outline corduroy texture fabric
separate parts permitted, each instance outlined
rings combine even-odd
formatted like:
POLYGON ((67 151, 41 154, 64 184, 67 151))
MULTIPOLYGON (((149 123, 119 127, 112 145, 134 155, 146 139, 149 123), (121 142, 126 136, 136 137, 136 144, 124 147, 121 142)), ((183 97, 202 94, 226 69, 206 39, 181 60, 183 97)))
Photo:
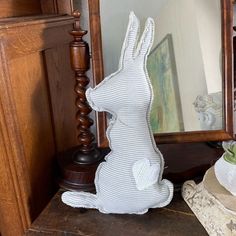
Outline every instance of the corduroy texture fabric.
POLYGON ((164 161, 161 153, 157 148, 150 128, 149 117, 153 94, 151 85, 146 68, 147 57, 153 42, 154 32, 154 19, 148 18, 146 22, 144 31, 138 44, 139 21, 132 11, 130 14, 128 27, 121 54, 119 70, 106 78, 98 85, 93 89, 87 89, 86 94, 87 98, 92 108, 98 111, 105 111, 113 114, 107 130, 107 135, 111 152, 106 156, 105 161, 98 166, 95 178, 96 194, 80 192, 65 192, 62 196, 62 200, 65 204, 75 207, 95 208, 104 213, 127 213, 142 214, 148 211, 149 208, 163 207, 170 203, 173 196, 173 184, 167 180, 162 180, 162 176, 164 167, 164 161))

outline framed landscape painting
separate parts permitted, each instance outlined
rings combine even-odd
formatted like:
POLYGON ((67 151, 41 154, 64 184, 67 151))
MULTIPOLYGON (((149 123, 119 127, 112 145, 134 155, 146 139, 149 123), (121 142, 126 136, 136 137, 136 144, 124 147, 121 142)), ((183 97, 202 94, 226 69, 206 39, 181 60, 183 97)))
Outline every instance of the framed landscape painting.
POLYGON ((167 34, 159 44, 153 49, 149 55, 147 65, 148 72, 150 77, 153 88, 154 93, 154 97, 150 117, 151 126, 154 134, 157 133, 162 133, 179 132, 184 131, 184 127, 183 122, 181 105, 180 96, 175 58, 173 43, 171 34, 167 34))

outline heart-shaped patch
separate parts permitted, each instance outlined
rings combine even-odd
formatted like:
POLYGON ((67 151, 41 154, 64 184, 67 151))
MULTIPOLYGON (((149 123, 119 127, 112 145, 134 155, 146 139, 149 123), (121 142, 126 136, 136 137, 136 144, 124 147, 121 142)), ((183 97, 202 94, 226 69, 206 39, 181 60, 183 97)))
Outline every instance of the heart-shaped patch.
POLYGON ((155 164, 151 165, 149 160, 146 158, 144 158, 134 163, 133 167, 132 168, 133 175, 136 183, 136 186, 138 190, 142 190, 146 189, 157 182, 158 180, 159 175, 160 171, 160 166, 159 164, 155 164))

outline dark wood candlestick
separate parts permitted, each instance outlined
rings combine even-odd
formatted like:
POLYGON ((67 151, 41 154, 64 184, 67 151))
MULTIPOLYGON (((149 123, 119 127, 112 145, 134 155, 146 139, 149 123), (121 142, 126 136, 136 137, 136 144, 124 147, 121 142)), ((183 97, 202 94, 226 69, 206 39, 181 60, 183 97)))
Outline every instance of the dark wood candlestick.
POLYGON ((76 81, 75 90, 77 96, 76 100, 76 104, 77 110, 76 119, 78 122, 77 131, 78 129, 78 144, 79 148, 74 157, 74 161, 80 164, 92 164, 98 161, 100 156, 100 152, 95 146, 93 142, 94 140, 94 136, 91 132, 89 127, 93 125, 93 120, 89 116, 89 114, 92 110, 88 104, 85 95, 86 87, 89 83, 89 80, 85 73, 89 70, 90 64, 89 51, 89 47, 87 43, 83 40, 83 36, 87 34, 87 31, 80 29, 80 14, 77 10, 72 14, 75 18, 74 30, 69 33, 74 37, 74 41, 70 44, 71 62, 72 67, 75 72, 75 77, 76 81))
POLYGON ((74 38, 70 45, 71 63, 72 68, 75 72, 75 76, 76 84, 75 83, 76 100, 75 104, 77 109, 76 117, 78 134, 77 136, 78 144, 79 145, 59 154, 58 158, 59 170, 59 183, 60 187, 71 190, 77 190, 90 191, 94 190, 94 179, 96 170, 98 165, 107 152, 99 149, 94 142, 94 136, 90 129, 93 124, 93 120, 88 116, 92 110, 87 102, 85 94, 86 88, 89 83, 89 80, 86 74, 90 67, 89 47, 87 43, 83 40, 83 36, 87 34, 87 31, 80 29, 80 14, 77 10, 72 14, 75 18, 74 28, 70 33, 74 38))

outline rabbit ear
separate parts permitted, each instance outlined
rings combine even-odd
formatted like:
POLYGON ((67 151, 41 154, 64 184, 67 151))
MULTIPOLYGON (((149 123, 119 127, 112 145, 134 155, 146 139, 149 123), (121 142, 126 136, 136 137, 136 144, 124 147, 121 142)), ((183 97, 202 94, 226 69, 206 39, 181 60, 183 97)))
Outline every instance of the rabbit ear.
POLYGON ((139 56, 143 57, 147 55, 148 55, 149 52, 152 46, 154 37, 154 28, 155 24, 153 19, 152 18, 148 18, 145 24, 145 28, 140 40, 139 45, 138 43, 137 51, 136 55, 139 56))
POLYGON ((140 25, 138 18, 135 16, 134 12, 130 12, 129 19, 129 21, 126 34, 125 39, 123 43, 120 60, 120 67, 122 67, 124 62, 124 60, 128 60, 134 57, 134 49, 135 49, 138 37, 140 25))

